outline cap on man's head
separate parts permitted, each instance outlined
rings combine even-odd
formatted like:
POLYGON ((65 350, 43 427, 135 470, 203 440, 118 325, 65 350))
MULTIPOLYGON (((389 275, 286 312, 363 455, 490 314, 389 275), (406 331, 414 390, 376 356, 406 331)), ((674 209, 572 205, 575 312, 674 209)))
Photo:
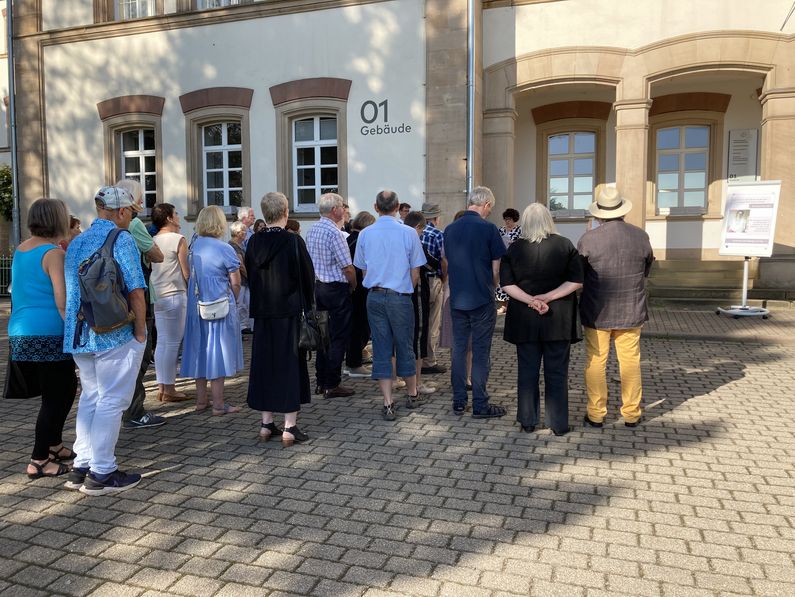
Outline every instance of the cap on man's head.
POLYGON ((99 188, 99 190, 95 196, 95 202, 98 207, 107 210, 115 210, 128 207, 135 211, 137 211, 135 202, 131 194, 126 190, 121 188, 110 186, 99 188))
POLYGON ((431 219, 437 217, 441 214, 441 210, 439 204, 434 204, 427 202, 423 202, 421 211, 424 217, 431 219))

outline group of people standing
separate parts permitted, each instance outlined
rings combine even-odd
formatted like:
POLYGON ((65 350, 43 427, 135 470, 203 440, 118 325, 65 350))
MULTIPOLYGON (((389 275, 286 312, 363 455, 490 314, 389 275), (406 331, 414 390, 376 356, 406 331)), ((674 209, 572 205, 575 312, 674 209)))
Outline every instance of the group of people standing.
POLYGON ((640 422, 639 334, 646 315, 644 284, 653 256, 646 233, 622 220, 632 205, 612 188, 601 188, 590 211, 601 225, 582 236, 578 248, 557 233, 550 212, 540 204, 531 204, 521 216, 511 213, 511 238, 487 220, 496 200, 488 187, 477 187, 468 195, 467 206, 442 232, 439 207, 426 202, 421 211, 406 211, 393 190, 380 191, 374 203, 377 218, 364 211, 351 221, 345 199, 333 192, 319 198, 320 221, 310 228, 304 241, 290 221, 288 199, 277 191, 264 195, 260 205, 264 221, 254 234, 251 210, 232 226, 228 244, 225 212, 213 205, 200 211, 191 243, 181 235, 180 217, 173 205, 161 203, 152 208, 153 237, 135 215, 143 209, 140 185, 124 180, 96 194, 97 218, 83 234, 69 234, 70 217, 63 201, 40 198, 27 214, 31 237, 17 248, 11 272, 18 279, 25 274, 26 284, 13 284, 9 355, 24 379, 37 380, 42 403, 28 475, 33 478, 68 475, 66 487, 96 496, 137 486, 141 476, 119 471, 114 453, 120 429, 161 426, 165 419, 143 410, 143 376, 149 364, 154 328, 157 334, 154 358, 160 402, 178 402, 192 398, 176 389, 176 375, 196 380, 196 411, 208 410, 217 417, 241 410, 224 400, 224 379, 244 369, 241 331, 253 334, 247 405, 261 414, 260 439, 280 438, 286 447, 309 439, 297 424, 299 410, 312 399, 306 353, 298 343, 302 314, 312 307, 329 312, 330 347, 315 354, 316 392, 330 399, 351 396, 354 390, 341 385, 345 360, 347 375, 376 379, 383 397, 382 418, 394 421, 399 406, 394 391, 406 387, 405 408, 413 408, 437 388, 421 383, 421 375, 446 371, 437 361, 441 336, 452 338, 452 411, 459 416, 469 410, 468 391, 472 392, 472 418, 504 417, 506 409, 490 402, 487 387, 492 339, 496 321, 495 292, 498 286, 508 298, 504 338, 517 346, 518 423, 529 433, 539 425, 541 362, 545 378, 546 424, 557 436, 568 432, 568 363, 571 343, 581 339, 581 316, 587 348, 588 425, 602 426, 606 413, 605 367, 611 339, 615 342, 622 374, 622 414, 628 427, 640 422), (117 227, 132 233, 118 235, 112 250, 129 302, 130 323, 103 334, 77 324, 80 307, 79 268, 117 227), (62 433, 77 387, 76 364, 82 385, 73 450, 63 445, 62 433), (372 368, 366 367, 363 351, 372 340, 372 368), (273 418, 278 412, 285 416, 282 427, 273 418), (71 238, 65 252, 57 244, 71 238), (575 292, 583 288, 579 309, 575 292))

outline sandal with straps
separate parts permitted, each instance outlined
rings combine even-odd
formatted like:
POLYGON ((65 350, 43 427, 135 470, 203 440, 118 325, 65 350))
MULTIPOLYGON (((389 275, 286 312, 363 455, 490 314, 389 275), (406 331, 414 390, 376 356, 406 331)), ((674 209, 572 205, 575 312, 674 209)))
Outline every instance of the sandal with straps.
POLYGON ((33 480, 45 477, 55 477, 63 475, 69 472, 69 467, 62 463, 58 463, 58 468, 56 472, 52 473, 45 472, 44 467, 49 463, 54 461, 48 459, 45 463, 40 464, 31 460, 29 464, 33 466, 36 470, 36 473, 27 473, 28 478, 33 480))
POLYGON ((259 437, 260 441, 267 441, 274 437, 281 437, 283 432, 284 431, 273 422, 266 424, 262 423, 259 433, 259 437))
POLYGON ((77 455, 72 449, 66 446, 62 446, 57 450, 49 450, 49 453, 51 456, 50 460, 53 462, 69 462, 74 460, 77 455), (61 454, 64 450, 68 450, 68 454, 64 455, 61 454))

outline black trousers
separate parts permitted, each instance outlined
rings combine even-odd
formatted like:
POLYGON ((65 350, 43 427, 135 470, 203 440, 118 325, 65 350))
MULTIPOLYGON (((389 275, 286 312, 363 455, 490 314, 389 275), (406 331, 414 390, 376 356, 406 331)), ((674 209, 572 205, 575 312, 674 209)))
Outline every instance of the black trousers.
POLYGON ((351 326, 350 340, 348 346, 346 354, 346 364, 349 369, 361 367, 363 363, 362 352, 369 340, 370 336, 370 331, 367 310, 367 299, 368 289, 359 285, 351 296, 352 305, 351 326))
POLYGON ((26 377, 38 379, 42 396, 42 401, 35 428, 34 445, 31 456, 33 460, 44 460, 50 457, 49 448, 61 444, 64 424, 73 404, 77 387, 77 381, 74 362, 71 358, 67 360, 51 362, 18 362, 26 377))
POLYGON ((540 407, 540 369, 542 361, 544 366, 545 400, 545 423, 548 428, 558 431, 564 431, 568 426, 568 372, 570 353, 570 341, 543 341, 517 344, 518 370, 518 400, 517 421, 524 426, 535 426, 539 425, 540 407))
POLYGON ((340 385, 342 363, 349 343, 351 330, 352 302, 348 283, 335 282, 331 283, 316 282, 315 289, 317 309, 329 311, 329 323, 330 345, 328 352, 316 352, 316 383, 324 389, 333 389, 340 385))
POLYGON ((143 379, 151 363, 153 355, 152 339, 153 337, 153 320, 147 317, 147 338, 143 356, 137 377, 133 397, 131 403, 127 410, 123 414, 122 421, 136 420, 141 418, 146 412, 144 408, 144 403, 146 396, 146 392, 143 383, 143 379))

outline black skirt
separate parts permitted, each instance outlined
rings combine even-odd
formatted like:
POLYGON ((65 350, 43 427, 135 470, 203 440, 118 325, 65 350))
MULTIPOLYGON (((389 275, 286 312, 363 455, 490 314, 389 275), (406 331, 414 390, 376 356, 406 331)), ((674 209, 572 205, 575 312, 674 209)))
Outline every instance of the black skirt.
POLYGON ((286 413, 300 411, 300 404, 308 404, 311 399, 310 385, 305 351, 298 349, 298 316, 282 318, 255 318, 247 403, 253 410, 286 413))

